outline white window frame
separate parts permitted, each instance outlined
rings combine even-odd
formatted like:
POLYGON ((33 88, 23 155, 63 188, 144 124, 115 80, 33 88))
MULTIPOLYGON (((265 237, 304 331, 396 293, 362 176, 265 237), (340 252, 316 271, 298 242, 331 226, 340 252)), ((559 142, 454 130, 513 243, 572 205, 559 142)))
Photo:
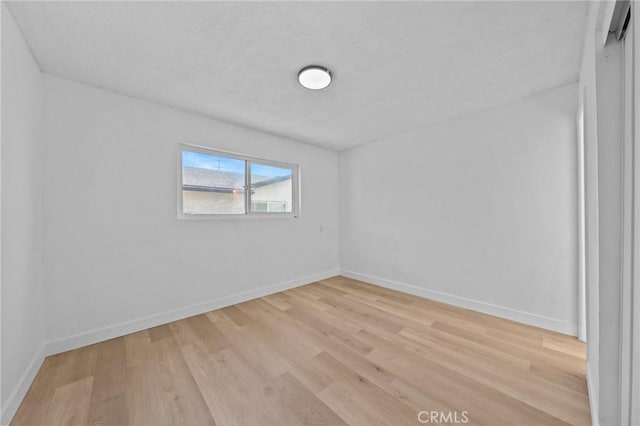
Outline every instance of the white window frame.
POLYGON ((179 143, 177 153, 178 164, 177 197, 178 219, 189 220, 213 220, 236 219, 275 218, 297 218, 300 214, 300 166, 297 164, 273 160, 236 153, 193 144, 183 143, 179 143), (237 213, 184 214, 183 197, 182 151, 188 151, 240 160, 245 162, 245 214, 237 213), (289 169, 292 170, 292 212, 251 212, 251 176, 250 169, 252 163, 263 165, 289 169))

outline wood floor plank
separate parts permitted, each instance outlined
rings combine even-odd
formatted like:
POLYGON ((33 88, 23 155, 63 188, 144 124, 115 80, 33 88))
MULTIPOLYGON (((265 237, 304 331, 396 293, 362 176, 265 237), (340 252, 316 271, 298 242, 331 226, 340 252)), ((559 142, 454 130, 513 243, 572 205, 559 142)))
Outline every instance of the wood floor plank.
POLYGON ((213 353, 200 342, 182 348, 186 360, 206 400, 207 404, 217 423, 223 425, 235 425, 264 424, 268 425, 291 424, 292 417, 286 418, 287 411, 268 403, 269 397, 273 392, 269 385, 256 371, 243 361, 233 349, 229 348, 213 353))
POLYGON ((422 316, 418 316, 406 309, 400 308, 388 304, 380 303, 377 299, 373 300, 362 299, 361 297, 348 294, 343 298, 366 304, 366 305, 379 310, 386 314, 396 318, 405 324, 415 324, 416 327, 424 326, 425 327, 431 326, 435 321, 432 319, 422 316))
POLYGON ((238 306, 246 313, 256 321, 261 323, 265 326, 264 331, 268 329, 271 336, 278 341, 281 346, 292 352, 298 353, 302 357, 312 357, 321 352, 321 351, 313 342, 306 338, 303 332, 294 324, 290 323, 288 316, 265 302, 260 300, 253 301, 244 303, 238 306))
POLYGON ((163 339, 172 338, 173 336, 168 324, 163 325, 151 328, 148 330, 149 334, 150 341, 153 343, 163 339))
MULTIPOLYGON (((420 389, 396 377, 389 385, 392 390, 392 394, 398 399, 403 401, 413 407, 424 407, 425 411, 433 411, 445 413, 456 412, 456 409, 451 405, 447 405, 436 398, 430 396, 420 389)), ((473 416, 466 412, 464 413, 469 425, 478 425, 482 424, 473 416)), ((459 417, 462 417, 463 411, 465 410, 459 410, 459 417)), ((420 415, 421 409, 417 415, 420 415)))
POLYGON ((126 347, 124 339, 111 339, 99 345, 91 396, 89 415, 89 424, 94 425, 119 424, 128 424, 129 418, 127 400, 127 368, 126 347))
POLYGON ((329 339, 347 346, 354 351, 361 354, 367 354, 374 348, 356 337, 349 334, 323 321, 318 315, 311 312, 302 310, 298 308, 292 308, 287 311, 288 315, 307 325, 314 333, 319 333, 323 336, 317 337, 317 346, 323 346, 324 338, 329 339))
POLYGON ((101 401, 96 404, 92 402, 90 408, 88 424, 92 426, 117 425, 130 425, 127 395, 128 394, 122 393, 101 401))
POLYGON ((288 372, 283 374, 274 380, 274 387, 279 394, 281 400, 285 402, 286 406, 294 413, 298 420, 297 424, 304 425, 331 426, 339 426, 348 424, 292 375, 288 372))
POLYGON ((358 401, 354 399, 354 396, 350 390, 345 389, 337 383, 333 383, 318 393, 318 397, 348 424, 353 425, 389 426, 389 420, 383 416, 376 410, 371 410, 367 404, 362 404, 358 401))
POLYGON ((241 326, 248 324, 252 322, 251 318, 249 317, 243 312, 235 305, 228 307, 219 310, 225 314, 233 321, 238 325, 241 326))
POLYGON ((93 385, 93 377, 90 376, 83 379, 58 387, 55 392, 47 415, 51 425, 55 426, 62 425, 86 425, 89 411, 91 390, 93 385))
POLYGON ((277 294, 270 295, 262 298, 262 300, 268 303, 281 310, 286 310, 294 306, 294 304, 288 295, 283 293, 275 293, 277 294))
POLYGON ((332 377, 333 381, 349 392, 352 400, 356 401, 361 406, 367 407, 367 411, 376 412, 386 420, 388 424, 410 424, 415 422, 416 418, 416 414, 413 409, 379 387, 359 373, 355 372, 337 360, 327 352, 323 352, 314 357, 314 362, 324 370, 326 374, 332 377))
POLYGON ((175 340, 182 346, 190 345, 195 341, 201 341, 210 346, 213 352, 221 350, 229 346, 229 342, 225 338, 206 315, 197 315, 170 324, 170 327, 175 337, 175 340))
POLYGON ((268 419, 260 412, 250 407, 251 400, 248 398, 250 387, 242 380, 242 376, 234 377, 227 364, 227 360, 231 350, 227 349, 220 353, 213 353, 201 342, 196 342, 192 345, 186 346, 181 348, 186 362, 205 400, 210 412, 219 425, 252 424, 269 424, 268 419))
POLYGON ((75 382, 93 375, 95 371, 98 352, 99 344, 95 344, 53 356, 53 360, 55 364, 55 369, 56 373, 52 383, 57 387, 70 383, 75 382))
POLYGON ((269 379, 277 377, 289 371, 290 366, 286 358, 256 337, 248 328, 239 326, 232 322, 224 324, 217 323, 217 325, 230 343, 230 346, 260 374, 269 379))
POLYGON ((544 337, 541 345, 545 348, 560 352, 575 357, 579 358, 584 359, 584 350, 581 345, 577 345, 573 342, 568 341, 561 337, 556 338, 550 337, 544 337))
POLYGON ((584 395, 588 395, 586 379, 585 375, 570 373, 548 365, 538 364, 532 364, 530 368, 531 373, 537 377, 544 378, 567 388, 572 389, 584 395))
POLYGON ((293 289, 285 292, 289 297, 292 303, 292 307, 297 306, 311 308, 316 310, 323 311, 331 308, 331 306, 323 302, 312 294, 300 289, 293 289))
MULTIPOLYGON (((256 319, 246 316, 251 319, 246 326, 256 340, 260 341, 287 359, 290 366, 290 372, 315 393, 325 388, 331 383, 331 379, 311 363, 311 358, 321 351, 316 344, 305 337, 300 341, 302 331, 298 330, 297 334, 293 336, 285 331, 291 329, 286 319, 286 314, 267 307, 266 311, 272 314, 265 317, 270 320, 262 321, 260 315, 264 314, 265 307, 261 310, 253 311, 253 315, 259 315, 256 319), (273 315, 280 319, 274 321, 273 315)), ((242 304, 243 308, 251 313, 252 309, 246 304, 242 304)))
POLYGON ((453 353, 459 353, 466 354, 474 358, 475 362, 482 362, 484 361, 497 364, 507 368, 509 367, 518 368, 522 370, 528 370, 531 366, 530 361, 524 358, 518 357, 475 342, 463 339, 456 335, 452 335, 433 328, 418 330, 408 328, 400 331, 399 335, 431 347, 436 346, 442 349, 449 350, 453 353))
POLYGON ((590 414, 585 376, 585 346, 578 339, 342 277, 335 277, 46 358, 14 418, 12 425, 198 425, 417 425, 420 411, 467 416, 471 425, 590 425, 590 414))
POLYGON ((134 367, 145 363, 147 359, 153 355, 153 345, 150 338, 148 329, 121 337, 124 341, 126 354, 126 363, 127 367, 134 367))
POLYGON ((144 363, 130 369, 128 373, 129 383, 129 401, 128 408, 131 425, 215 425, 215 422, 194 379, 180 350, 179 346, 174 339, 163 339, 154 344, 155 356, 144 363))
POLYGON ((379 316, 375 310, 365 305, 354 302, 344 298, 340 299, 332 297, 320 299, 324 302, 330 305, 342 315, 355 322, 369 325, 381 331, 385 332, 396 333, 405 328, 401 322, 394 319, 390 316, 385 317, 381 311, 379 316))
POLYGON ((565 353, 548 349, 541 346, 538 348, 523 347, 514 343, 507 339, 500 339, 484 335, 483 336, 455 327, 440 323, 434 323, 432 327, 463 338, 486 346, 490 346, 496 349, 517 357, 527 358, 534 363, 539 362, 554 365, 566 371, 583 374, 585 373, 585 364, 582 358, 573 356, 565 353))

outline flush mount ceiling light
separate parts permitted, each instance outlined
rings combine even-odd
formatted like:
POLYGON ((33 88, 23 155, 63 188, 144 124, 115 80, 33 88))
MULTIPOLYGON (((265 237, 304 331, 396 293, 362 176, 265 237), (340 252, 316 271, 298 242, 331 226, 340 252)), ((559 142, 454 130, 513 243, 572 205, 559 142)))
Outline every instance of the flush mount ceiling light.
POLYGON ((313 65, 305 67, 299 71, 298 76, 299 83, 305 88, 313 90, 318 90, 323 89, 330 85, 332 78, 330 71, 328 69, 321 66, 313 65))

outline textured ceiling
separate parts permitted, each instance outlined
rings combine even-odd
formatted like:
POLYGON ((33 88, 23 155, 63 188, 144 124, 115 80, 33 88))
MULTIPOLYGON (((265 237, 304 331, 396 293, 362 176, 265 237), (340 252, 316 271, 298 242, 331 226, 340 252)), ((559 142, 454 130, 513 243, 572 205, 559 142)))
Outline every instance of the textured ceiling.
POLYGON ((578 73, 588 6, 583 2, 530 2, 14 2, 7 4, 45 72, 337 150, 344 149, 407 131, 442 119, 576 81, 578 73), (307 91, 297 84, 297 71, 307 64, 322 64, 333 70, 334 82, 323 91, 307 91))

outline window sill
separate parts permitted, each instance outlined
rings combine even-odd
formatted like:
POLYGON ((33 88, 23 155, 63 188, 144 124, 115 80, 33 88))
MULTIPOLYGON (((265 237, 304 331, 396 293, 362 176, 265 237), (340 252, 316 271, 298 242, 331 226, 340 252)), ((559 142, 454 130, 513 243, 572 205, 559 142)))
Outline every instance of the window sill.
POLYGON ((192 221, 209 220, 217 221, 222 220, 245 220, 256 219, 260 220, 265 219, 294 219, 300 216, 292 213, 262 213, 240 214, 186 214, 178 213, 178 220, 192 221))

